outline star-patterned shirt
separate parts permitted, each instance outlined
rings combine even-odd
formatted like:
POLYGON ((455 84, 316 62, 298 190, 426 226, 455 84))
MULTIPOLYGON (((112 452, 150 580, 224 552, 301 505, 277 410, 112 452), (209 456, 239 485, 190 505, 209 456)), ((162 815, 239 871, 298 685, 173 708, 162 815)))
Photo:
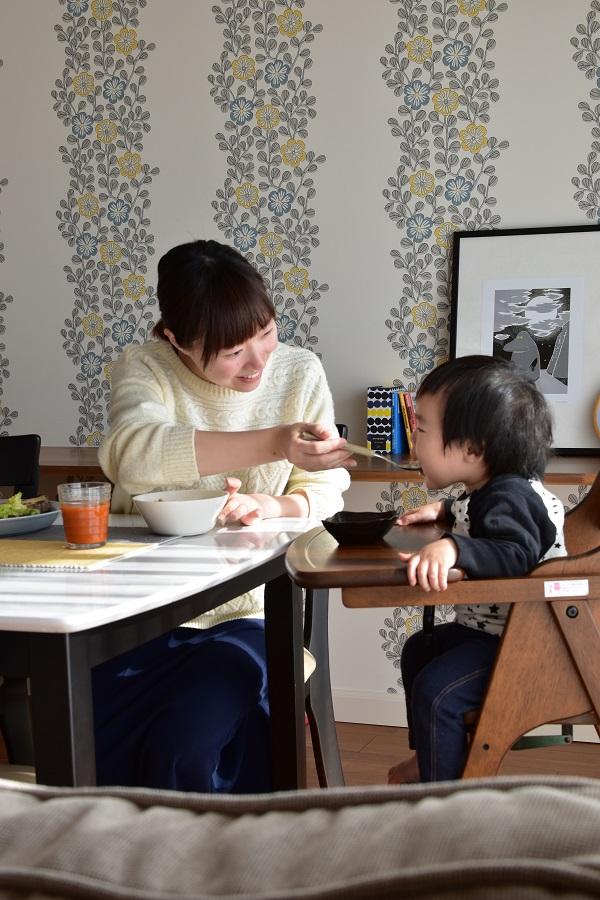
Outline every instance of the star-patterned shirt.
MULTIPOLYGON (((445 502, 446 519, 452 524, 452 530, 446 534, 455 541, 458 549, 457 566, 464 570, 468 578, 514 577, 526 574, 540 562, 548 558, 567 555, 563 532, 564 520, 564 508, 560 500, 544 488, 541 482, 515 475, 501 475, 490 480, 480 489, 445 502)), ((502 633, 510 604, 459 605, 455 607, 456 621, 460 624, 496 635, 502 633)))

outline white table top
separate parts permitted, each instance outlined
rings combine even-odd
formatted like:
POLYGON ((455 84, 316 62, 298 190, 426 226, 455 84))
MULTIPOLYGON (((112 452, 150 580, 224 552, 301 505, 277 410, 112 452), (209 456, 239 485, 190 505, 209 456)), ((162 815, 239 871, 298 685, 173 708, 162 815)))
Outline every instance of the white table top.
MULTIPOLYGON (((305 518, 265 519, 250 527, 234 526, 222 527, 194 537, 167 539, 161 544, 87 572, 45 571, 0 567, 0 631, 71 633, 123 619, 192 595, 245 572, 282 554, 294 538, 319 523, 305 518)), ((136 526, 144 522, 137 516, 111 516, 111 525, 136 526)))

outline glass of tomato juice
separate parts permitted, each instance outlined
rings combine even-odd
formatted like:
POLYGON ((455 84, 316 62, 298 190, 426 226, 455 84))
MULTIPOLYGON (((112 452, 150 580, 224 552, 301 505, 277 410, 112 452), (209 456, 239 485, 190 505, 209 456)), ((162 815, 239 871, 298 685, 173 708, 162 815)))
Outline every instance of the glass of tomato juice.
POLYGON ((90 549, 103 546, 107 542, 111 488, 111 484, 107 482, 74 482, 58 485, 58 494, 67 546, 72 549, 90 549))

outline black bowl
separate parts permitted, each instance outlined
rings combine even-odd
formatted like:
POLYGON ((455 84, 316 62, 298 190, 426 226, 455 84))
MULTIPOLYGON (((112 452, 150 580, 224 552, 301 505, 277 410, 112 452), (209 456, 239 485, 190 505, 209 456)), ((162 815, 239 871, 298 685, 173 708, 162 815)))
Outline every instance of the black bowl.
POLYGON ((363 512, 341 511, 328 518, 322 520, 322 524, 340 545, 354 545, 374 543, 382 539, 395 523, 398 515, 395 511, 383 512, 363 512))

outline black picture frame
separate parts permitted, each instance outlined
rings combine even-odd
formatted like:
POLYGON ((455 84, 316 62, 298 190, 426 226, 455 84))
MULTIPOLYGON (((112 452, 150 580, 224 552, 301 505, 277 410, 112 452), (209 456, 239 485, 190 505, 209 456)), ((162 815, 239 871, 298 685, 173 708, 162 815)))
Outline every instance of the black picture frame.
POLYGON ((600 456, 600 442, 594 427, 594 407, 600 385, 600 345, 598 321, 600 316, 600 225, 590 225, 474 231, 456 231, 453 235, 450 318, 450 358, 476 353, 483 353, 507 358, 531 372, 550 405, 554 420, 555 454, 600 456))

